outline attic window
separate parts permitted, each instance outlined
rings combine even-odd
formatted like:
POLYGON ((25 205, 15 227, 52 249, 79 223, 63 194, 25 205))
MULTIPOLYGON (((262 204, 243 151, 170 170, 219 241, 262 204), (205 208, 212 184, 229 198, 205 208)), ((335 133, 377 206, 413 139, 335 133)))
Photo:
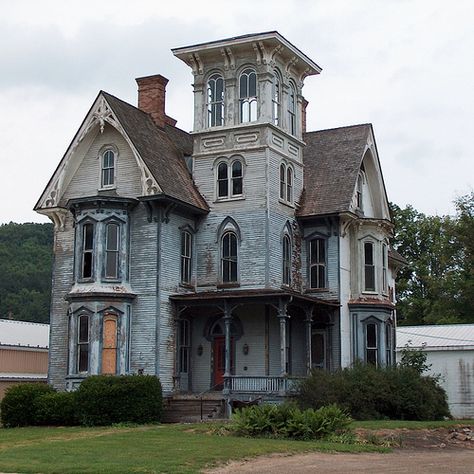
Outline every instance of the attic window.
POLYGON ((114 151, 110 149, 106 149, 103 153, 101 157, 101 187, 104 188, 113 187, 115 183, 115 163, 116 159, 114 151))

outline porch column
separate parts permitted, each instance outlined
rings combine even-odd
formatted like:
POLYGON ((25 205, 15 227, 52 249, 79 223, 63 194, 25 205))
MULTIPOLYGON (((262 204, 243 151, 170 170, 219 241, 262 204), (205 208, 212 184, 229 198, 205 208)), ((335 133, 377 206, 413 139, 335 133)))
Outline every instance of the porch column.
POLYGON ((305 308, 305 312, 306 336, 306 352, 307 370, 307 374, 309 374, 312 368, 312 329, 313 311, 313 307, 311 306, 305 308))
POLYGON ((223 317, 225 329, 225 360, 224 383, 224 391, 228 392, 230 388, 229 385, 229 378, 231 374, 231 322, 232 318, 231 309, 227 302, 224 302, 224 315, 223 317))
POLYGON ((285 377, 288 373, 288 365, 287 342, 287 323, 289 316, 287 313, 287 303, 280 300, 279 305, 278 312, 278 316, 280 324, 280 357, 281 365, 280 376, 285 377))

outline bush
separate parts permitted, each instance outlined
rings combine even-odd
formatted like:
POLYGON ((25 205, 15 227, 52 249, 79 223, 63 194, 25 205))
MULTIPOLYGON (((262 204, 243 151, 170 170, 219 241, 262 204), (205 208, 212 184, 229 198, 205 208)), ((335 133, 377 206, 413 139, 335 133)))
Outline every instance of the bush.
POLYGON ((92 376, 83 381, 76 393, 77 413, 81 424, 90 426, 99 425, 108 425, 116 423, 151 423, 160 421, 162 412, 162 391, 159 379, 153 376, 136 375, 128 376, 110 376, 92 376))
POLYGON ((33 383, 15 385, 7 389, 5 395, 0 404, 0 421, 4 427, 16 427, 34 425, 36 417, 36 400, 45 394, 54 393, 53 388, 45 384, 33 383))
POLYGON ((256 437, 260 436, 280 438, 288 438, 306 440, 326 437, 335 433, 347 430, 351 420, 341 409, 333 405, 314 410, 313 409, 301 410, 294 404, 272 405, 270 403, 241 409, 234 414, 230 428, 233 432, 239 435, 256 437))
POLYGON ((317 408, 330 404, 336 404, 347 411, 353 418, 361 420, 372 419, 438 420, 449 416, 446 394, 438 384, 436 378, 423 376, 416 370, 410 367, 382 368, 377 368, 371 365, 355 364, 353 368, 348 368, 332 373, 316 370, 300 384, 297 399, 300 406, 304 408, 317 408))
POLYGON ((79 421, 77 416, 75 398, 75 392, 54 392, 50 393, 46 393, 35 399, 35 424, 39 425, 70 426, 78 425, 79 421))

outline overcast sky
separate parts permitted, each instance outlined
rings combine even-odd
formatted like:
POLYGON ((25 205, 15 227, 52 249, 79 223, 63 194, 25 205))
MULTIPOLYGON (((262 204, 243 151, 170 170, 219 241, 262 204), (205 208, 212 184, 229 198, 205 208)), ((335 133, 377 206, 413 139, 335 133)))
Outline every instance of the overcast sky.
POLYGON ((369 122, 373 124, 389 199, 401 206, 408 204, 427 214, 453 213, 453 199, 474 189, 473 135, 474 130, 474 0, 347 0, 245 0, 235 1, 83 0, 0 0, 0 141, 0 222, 47 221, 32 210, 100 88, 136 105, 136 77, 159 73, 170 79, 167 91, 167 113, 178 120, 178 126, 189 131, 192 126, 192 75, 188 67, 172 55, 171 48, 249 33, 277 30, 324 69, 320 75, 307 78, 303 92, 308 101, 308 131, 369 122))

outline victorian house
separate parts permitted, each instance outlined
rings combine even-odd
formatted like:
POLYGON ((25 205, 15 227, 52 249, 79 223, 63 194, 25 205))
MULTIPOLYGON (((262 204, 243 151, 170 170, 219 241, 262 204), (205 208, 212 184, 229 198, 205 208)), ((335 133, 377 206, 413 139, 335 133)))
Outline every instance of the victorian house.
POLYGON ((90 374, 154 374, 160 378, 166 396, 212 392, 222 398, 282 397, 293 389, 295 380, 308 374, 311 369, 334 370, 359 360, 380 365, 393 364, 395 323, 394 275, 402 260, 390 247, 392 224, 372 125, 366 124, 312 132, 306 131, 306 102, 302 94, 303 81, 322 72, 319 66, 277 32, 266 32, 174 49, 173 54, 188 65, 193 73, 194 127, 190 134, 176 127, 176 121, 165 114, 165 88, 168 80, 160 75, 138 78, 138 108, 101 90, 34 209, 55 222, 54 261, 49 372, 49 382, 59 389, 73 389, 90 374))

